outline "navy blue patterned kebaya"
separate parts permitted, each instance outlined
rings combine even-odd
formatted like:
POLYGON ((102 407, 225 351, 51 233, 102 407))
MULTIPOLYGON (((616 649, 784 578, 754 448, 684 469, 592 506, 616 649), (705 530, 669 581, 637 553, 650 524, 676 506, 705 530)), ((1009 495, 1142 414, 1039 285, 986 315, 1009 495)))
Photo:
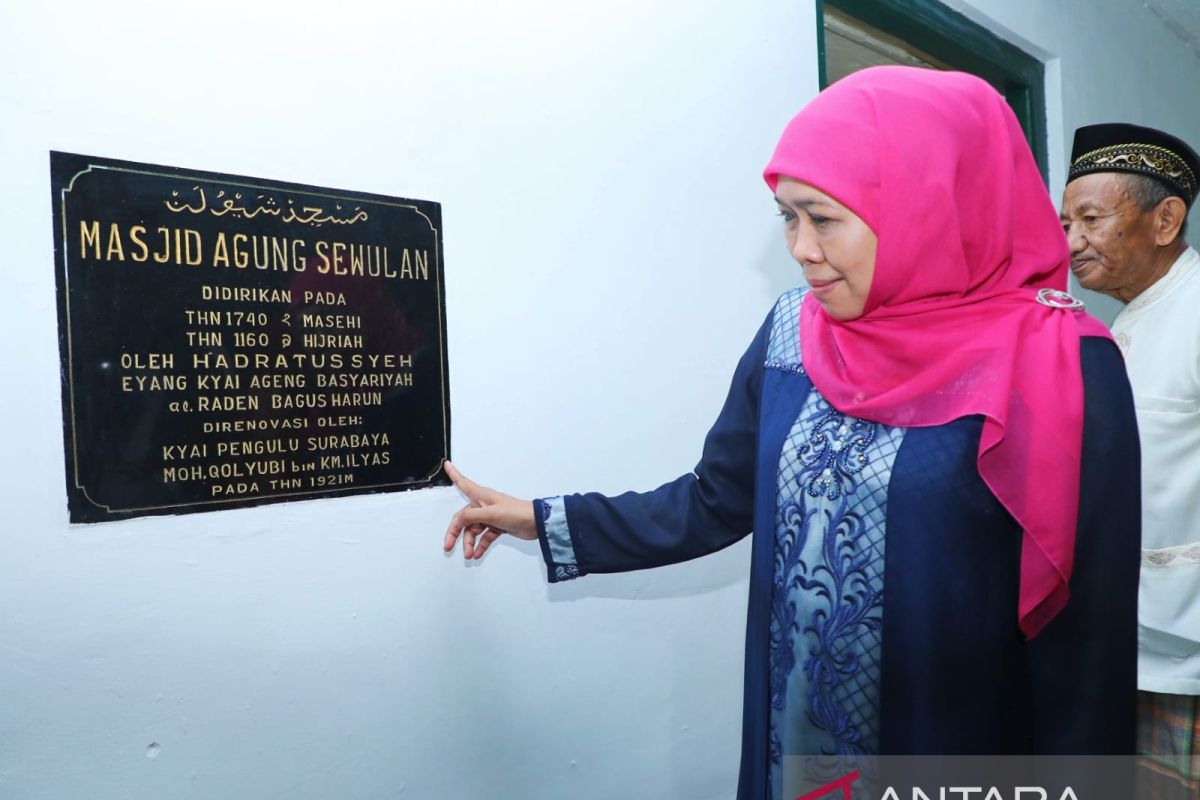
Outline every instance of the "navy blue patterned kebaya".
POLYGON ((1135 433, 1107 421, 1133 414, 1124 376, 1120 354, 1110 340, 1081 338, 1085 401, 1079 528, 1069 604, 1033 641, 1024 638, 1017 623, 1022 531, 986 486, 976 467, 982 420, 973 416, 926 428, 890 427, 840 414, 815 390, 803 366, 797 321, 802 289, 783 294, 737 368, 726 404, 710 432, 696 470, 652 492, 617 495, 581 494, 536 501, 539 536, 551 581, 678 562, 716 551, 754 532, 749 589, 740 799, 785 798, 786 771, 801 755, 828 772, 813 780, 837 778, 839 758, 865 754, 1124 754, 1133 749, 1136 626, 1134 605, 1139 557, 1138 448, 1135 433))

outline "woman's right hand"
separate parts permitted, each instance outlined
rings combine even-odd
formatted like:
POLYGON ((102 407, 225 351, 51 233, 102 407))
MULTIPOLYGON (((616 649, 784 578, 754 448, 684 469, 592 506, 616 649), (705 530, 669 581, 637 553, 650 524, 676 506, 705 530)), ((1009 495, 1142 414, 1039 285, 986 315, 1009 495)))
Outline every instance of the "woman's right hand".
POLYGON ((451 518, 444 540, 444 552, 451 552, 459 536, 463 534, 463 554, 466 559, 479 559, 499 536, 506 533, 521 539, 532 540, 538 538, 533 503, 478 485, 463 475, 447 460, 444 465, 445 471, 454 484, 470 501, 451 518))

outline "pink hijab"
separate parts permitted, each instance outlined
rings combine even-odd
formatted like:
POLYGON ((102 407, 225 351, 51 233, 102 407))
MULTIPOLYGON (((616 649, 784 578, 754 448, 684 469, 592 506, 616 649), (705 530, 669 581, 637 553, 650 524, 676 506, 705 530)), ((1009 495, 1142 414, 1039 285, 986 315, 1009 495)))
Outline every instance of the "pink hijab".
POLYGON ((1072 568, 1079 497, 1083 399, 1079 336, 1108 336, 1103 325, 1081 311, 1050 307, 1037 301, 1038 289, 1066 289, 1068 249, 1058 218, 1014 114, 995 89, 974 76, 904 67, 878 67, 855 73, 822 92, 789 123, 763 176, 774 192, 779 175, 801 180, 832 196, 860 216, 878 237, 875 273, 863 316, 843 323, 831 318, 810 294, 800 310, 803 363, 816 388, 839 412, 893 426, 936 426, 971 414, 985 417, 976 464, 985 483, 1023 529, 1018 618, 1023 633, 1032 638, 1065 605, 1072 568))

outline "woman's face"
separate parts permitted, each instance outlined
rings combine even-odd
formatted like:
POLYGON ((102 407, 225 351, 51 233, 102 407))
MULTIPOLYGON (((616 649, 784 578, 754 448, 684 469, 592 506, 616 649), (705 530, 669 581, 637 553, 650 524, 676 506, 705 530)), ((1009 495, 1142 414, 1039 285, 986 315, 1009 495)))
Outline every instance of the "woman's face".
POLYGON ((877 237, 862 219, 836 200, 810 185, 780 175, 775 195, 784 221, 788 247, 794 259, 801 264, 812 293, 831 317, 840 320, 853 320, 863 314, 874 273, 877 243, 877 237))

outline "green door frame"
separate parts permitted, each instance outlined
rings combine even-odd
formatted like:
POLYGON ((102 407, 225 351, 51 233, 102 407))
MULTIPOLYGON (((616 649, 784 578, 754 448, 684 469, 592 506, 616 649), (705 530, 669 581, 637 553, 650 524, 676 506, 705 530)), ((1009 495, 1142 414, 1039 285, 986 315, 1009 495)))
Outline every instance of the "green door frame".
POLYGON ((825 62, 824 9, 827 5, 901 39, 938 60, 983 78, 1003 93, 1021 124, 1044 180, 1048 180, 1044 72, 1044 63, 959 13, 934 0, 816 0, 818 33, 819 78, 822 90, 827 84, 825 62))

